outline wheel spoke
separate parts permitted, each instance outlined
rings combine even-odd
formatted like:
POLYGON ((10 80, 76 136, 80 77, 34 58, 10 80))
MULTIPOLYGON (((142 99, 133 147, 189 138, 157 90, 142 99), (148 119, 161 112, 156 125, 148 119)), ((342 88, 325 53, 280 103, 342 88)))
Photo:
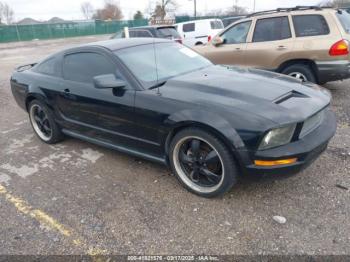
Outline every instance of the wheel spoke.
POLYGON ((219 159, 219 157, 216 152, 217 151, 213 150, 206 156, 205 161, 205 163, 208 164, 213 164, 218 163, 219 159))
POLYGON ((211 182, 218 183, 221 179, 222 178, 218 175, 212 172, 205 168, 202 168, 200 171, 200 173, 207 177, 211 182))
POLYGON ((46 124, 43 124, 42 126, 46 133, 47 132, 51 132, 51 128, 46 124))
POLYGON ((34 119, 36 122, 41 124, 42 121, 40 117, 36 115, 35 114, 34 119))
POLYGON ((185 164, 192 164, 194 161, 193 157, 192 157, 188 155, 182 150, 181 149, 180 156, 180 161, 185 164))
POLYGON ((195 139, 193 141, 192 139, 191 146, 191 151, 194 157, 197 158, 199 156, 200 150, 200 141, 195 139))
POLYGON ((198 170, 193 170, 190 174, 190 179, 194 182, 199 182, 199 174, 198 170))

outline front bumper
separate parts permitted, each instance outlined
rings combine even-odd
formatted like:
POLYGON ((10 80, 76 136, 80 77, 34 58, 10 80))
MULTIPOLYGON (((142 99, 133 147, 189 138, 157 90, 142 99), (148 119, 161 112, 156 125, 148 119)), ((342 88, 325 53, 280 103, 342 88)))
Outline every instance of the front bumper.
POLYGON ((258 166, 252 164, 245 167, 245 172, 250 175, 257 175, 262 176, 271 175, 286 176, 295 174, 303 170, 316 160, 326 149, 331 138, 335 135, 336 129, 336 119, 334 113, 329 110, 327 110, 323 121, 318 128, 311 133, 299 140, 276 148, 256 152, 251 156, 256 160, 274 160, 294 158, 299 159, 295 164, 268 167, 258 166))
POLYGON ((334 61, 316 61, 316 64, 318 72, 318 77, 319 83, 324 83, 332 81, 342 80, 345 79, 350 78, 350 61, 346 60, 336 60, 334 61))

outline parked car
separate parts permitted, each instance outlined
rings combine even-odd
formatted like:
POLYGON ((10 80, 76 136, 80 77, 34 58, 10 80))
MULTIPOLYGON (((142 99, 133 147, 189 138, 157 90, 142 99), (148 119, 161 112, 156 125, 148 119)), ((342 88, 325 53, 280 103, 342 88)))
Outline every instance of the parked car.
POLYGON ((350 14, 344 11, 330 8, 310 7, 297 7, 256 13, 251 15, 246 18, 235 23, 218 34, 212 42, 204 47, 196 47, 197 51, 216 64, 241 65, 273 71, 295 77, 302 80, 321 84, 332 81, 345 79, 349 77, 350 63, 349 47, 350 33, 350 14))
MULTIPOLYGON (((170 39, 175 41, 179 43, 182 43, 182 39, 178 32, 177 31, 175 26, 163 25, 157 25, 155 26, 145 26, 139 27, 129 28, 129 37, 132 38, 143 38, 147 37, 154 38, 159 38, 170 39)), ((116 39, 125 38, 125 34, 124 30, 123 30, 114 35, 110 38, 112 39, 116 39)))
POLYGON ((247 16, 233 16, 235 17, 231 17, 223 18, 222 21, 225 28, 233 23, 246 17, 247 16))
POLYGON ((194 46, 202 45, 207 43, 225 27, 220 19, 205 19, 203 20, 196 20, 187 22, 179 23, 175 25, 180 35, 183 39, 183 43, 187 46, 191 47, 194 46))
POLYGON ((169 40, 144 38, 136 38, 99 42, 73 48, 54 54, 40 63, 19 67, 11 77, 12 92, 18 104, 27 112, 35 133, 44 143, 53 144, 63 140, 63 134, 164 164, 169 166, 182 184, 190 191, 204 197, 213 197, 229 191, 241 175, 255 174, 261 176, 269 174, 284 176, 298 172, 314 161, 326 148, 336 129, 335 117, 329 107, 331 98, 328 91, 312 83, 303 83, 292 78, 271 72, 215 65, 189 48, 169 40))

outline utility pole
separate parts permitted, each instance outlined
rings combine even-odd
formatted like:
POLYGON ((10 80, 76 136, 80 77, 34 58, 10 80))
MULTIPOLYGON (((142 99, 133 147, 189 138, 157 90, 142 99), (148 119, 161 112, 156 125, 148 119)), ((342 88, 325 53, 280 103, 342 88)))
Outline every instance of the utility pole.
MULTIPOLYGON (((197 16, 197 5, 196 0, 193 0, 194 3, 194 18, 198 17, 197 16)), ((192 0, 188 0, 191 1, 192 1, 192 0)))
POLYGON ((254 0, 253 11, 254 12, 256 12, 256 0, 254 0))
POLYGON ((197 15, 197 5, 196 0, 192 0, 194 1, 194 16, 196 19, 197 15))

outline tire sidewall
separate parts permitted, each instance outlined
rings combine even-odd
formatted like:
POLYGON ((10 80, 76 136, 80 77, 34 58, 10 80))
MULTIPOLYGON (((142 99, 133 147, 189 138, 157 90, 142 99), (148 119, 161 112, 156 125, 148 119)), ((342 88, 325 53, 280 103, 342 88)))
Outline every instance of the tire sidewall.
POLYGON ((310 67, 306 65, 298 64, 294 64, 296 65, 292 65, 283 70, 282 73, 283 74, 289 75, 289 74, 294 72, 298 72, 304 75, 307 79, 307 81, 311 82, 316 83, 316 78, 310 67))
POLYGON ((170 145, 169 156, 169 160, 170 166, 172 170, 176 177, 183 186, 189 191, 193 193, 202 197, 210 198, 215 197, 222 195, 228 191, 237 183, 238 177, 238 169, 235 161, 232 155, 229 150, 224 144, 224 143, 213 135, 207 132, 200 129, 194 128, 190 128, 181 131, 174 136, 170 145), (175 147, 178 142, 185 137, 189 137, 188 136, 201 138, 209 143, 217 152, 219 154, 222 161, 224 172, 224 177, 219 188, 214 191, 207 193, 205 193, 195 190, 182 180, 181 176, 177 173, 174 162, 173 157, 175 147))
POLYGON ((60 129, 54 119, 53 113, 52 112, 45 103, 44 103, 39 100, 35 99, 36 100, 31 101, 28 107, 28 111, 30 120, 30 123, 36 136, 42 141, 48 144, 54 144, 58 142, 62 139, 62 134, 60 129), (51 129, 52 129, 52 135, 49 140, 46 140, 42 139, 36 131, 33 125, 32 121, 36 121, 31 119, 31 114, 30 116, 31 108, 35 105, 36 105, 40 106, 45 113, 49 121, 51 129))

